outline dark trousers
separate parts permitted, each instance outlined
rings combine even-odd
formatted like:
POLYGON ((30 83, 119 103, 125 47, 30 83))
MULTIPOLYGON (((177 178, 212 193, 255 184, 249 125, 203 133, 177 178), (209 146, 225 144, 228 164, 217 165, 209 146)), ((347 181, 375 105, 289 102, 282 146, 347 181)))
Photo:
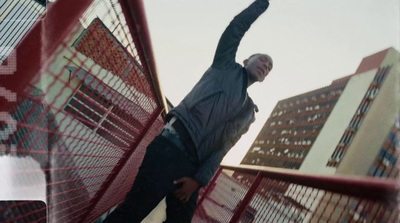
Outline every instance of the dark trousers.
POLYGON ((167 139, 161 136, 157 136, 150 144, 147 149, 145 156, 134 183, 124 202, 106 218, 105 223, 132 223, 141 222, 158 204, 166 195, 167 210, 167 220, 164 222, 175 222, 179 223, 190 222, 195 211, 198 195, 198 190, 193 194, 188 202, 183 203, 172 194, 180 185, 173 185, 173 181, 183 177, 188 177, 192 176, 197 168, 197 165, 189 161, 188 156, 167 139))

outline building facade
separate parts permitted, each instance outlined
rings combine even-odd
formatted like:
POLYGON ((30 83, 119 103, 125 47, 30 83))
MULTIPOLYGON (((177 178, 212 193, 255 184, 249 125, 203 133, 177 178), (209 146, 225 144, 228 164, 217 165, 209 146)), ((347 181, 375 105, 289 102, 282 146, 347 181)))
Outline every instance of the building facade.
POLYGON ((334 82, 328 86, 283 100, 278 102, 264 126, 244 158, 242 164, 266 166, 294 169, 299 169, 321 130, 343 91, 349 78, 345 78, 334 82))
POLYGON ((286 99, 279 101, 241 163, 245 164, 294 169, 307 173, 328 174, 344 174, 369 175, 384 177, 398 177, 397 159, 399 155, 398 130, 398 122, 400 102, 399 95, 399 54, 397 50, 390 48, 364 58, 354 74, 335 80, 328 86, 286 99))
MULTIPOLYGON (((399 51, 390 48, 364 58, 355 73, 334 81, 329 86, 283 100, 278 103, 244 158, 242 164, 294 169, 304 173, 328 175, 350 175, 367 176, 398 179, 400 166, 398 161, 400 156, 400 76, 399 51)), ((318 193, 312 203, 308 203, 307 196, 295 196, 296 185, 288 185, 284 196, 290 197, 296 202, 302 204, 311 212, 319 216, 322 221, 327 222, 335 218, 338 222, 369 222, 373 218, 385 223, 393 211, 378 204, 372 203, 361 203, 356 199, 340 199, 340 195, 325 191, 318 193), (331 200, 338 200, 335 205, 331 200)), ((311 194, 316 191, 312 188, 306 188, 304 194, 311 194)), ((304 221, 315 222, 307 217, 304 221)))

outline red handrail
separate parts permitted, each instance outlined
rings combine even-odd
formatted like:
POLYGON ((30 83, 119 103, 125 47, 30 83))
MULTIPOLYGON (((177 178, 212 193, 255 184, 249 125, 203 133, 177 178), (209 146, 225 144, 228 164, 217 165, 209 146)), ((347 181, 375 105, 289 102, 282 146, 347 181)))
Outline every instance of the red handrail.
MULTIPOLYGON (((144 75, 148 75, 147 80, 142 83, 151 89, 145 97, 138 97, 136 103, 152 111, 150 117, 144 117, 141 113, 131 109, 130 112, 136 114, 135 118, 147 123, 138 135, 127 152, 113 156, 111 160, 101 159, 103 153, 114 153, 114 145, 105 144, 101 147, 95 146, 99 136, 91 138, 79 139, 69 132, 56 139, 63 147, 69 139, 88 143, 83 146, 73 144, 69 149, 75 153, 85 154, 90 152, 91 156, 99 158, 96 162, 83 164, 83 161, 79 160, 79 164, 86 168, 93 165, 100 168, 93 171, 82 172, 83 178, 73 171, 68 171, 74 167, 66 165, 79 165, 72 162, 74 153, 59 154, 48 152, 54 148, 38 148, 36 152, 29 148, 23 148, 32 152, 53 155, 54 163, 59 164, 54 168, 48 166, 46 171, 58 177, 46 182, 48 188, 63 185, 56 188, 55 192, 46 194, 46 199, 51 200, 50 206, 54 209, 48 213, 54 219, 65 221, 90 222, 97 218, 122 199, 135 175, 122 170, 129 167, 132 172, 137 171, 144 149, 150 138, 154 136, 162 126, 163 117, 166 113, 166 102, 161 90, 158 78, 142 1, 138 0, 129 1, 125 0, 120 0, 119 4, 122 9, 124 19, 127 23, 134 47, 139 55, 133 55, 134 59, 140 62, 144 69, 144 75), (108 197, 106 193, 112 193, 118 191, 117 196, 112 196, 113 202, 106 205, 108 197), (76 180, 88 180, 84 182, 79 181, 80 185, 73 185, 67 183, 76 180), (93 194, 90 198, 86 190, 90 189, 93 194), (116 187, 118 180, 126 183, 116 187), (148 99, 157 104, 154 110, 154 103, 149 103, 148 99), (77 175, 67 174, 71 172, 77 175)), ((56 57, 65 52, 74 53, 73 57, 83 63, 89 58, 81 59, 76 55, 82 52, 69 51, 67 39, 74 33, 81 18, 94 1, 90 0, 58 0, 48 5, 46 14, 39 19, 15 48, 17 52, 17 71, 11 75, 0 75, 0 86, 4 86, 8 92, 16 93, 22 96, 25 87, 32 82, 38 75, 53 76, 47 80, 52 84, 46 93, 57 98, 49 101, 33 100, 33 105, 25 110, 31 110, 22 116, 26 119, 32 117, 32 113, 39 107, 52 108, 51 112, 57 118, 60 113, 64 118, 60 121, 63 131, 70 127, 75 132, 82 135, 87 132, 93 135, 97 133, 85 128, 77 130, 78 123, 65 118, 65 110, 63 106, 55 105, 58 97, 69 97, 64 90, 74 90, 74 86, 63 79, 63 71, 55 71, 50 68, 56 57), (53 87, 56 82, 62 86, 53 87)), ((18 119, 18 129, 22 126, 28 129, 27 133, 23 136, 26 142, 32 137, 30 131, 38 131, 45 137, 49 130, 44 127, 37 129, 34 125, 18 119)), ((0 111, 8 111, 11 103, 3 103, 4 97, 0 96, 0 111)), ((41 143, 36 136, 33 144, 41 143)), ((18 112, 26 107, 17 106, 18 112)), ((1 210, 10 206, 2 206, 1 210)), ((100 50, 107 50, 107 48, 100 48, 100 50)), ((23 218, 19 215, 14 218, 23 218)), ((127 86, 124 90, 130 90, 127 86)), ((38 160, 44 163, 46 160, 38 160)), ((66 114, 72 119, 69 113, 66 114)), ((22 134, 19 129, 18 134, 22 134)), ((17 209, 20 205, 15 205, 17 209)))
POLYGON ((221 169, 227 169, 244 173, 248 173, 256 176, 259 172, 264 177, 277 180, 281 180, 296 184, 307 186, 329 191, 373 200, 384 201, 391 203, 398 203, 398 199, 400 188, 400 181, 395 179, 385 179, 363 176, 354 176, 336 175, 332 176, 320 175, 316 175, 301 173, 298 171, 276 168, 264 167, 245 165, 235 166, 221 165, 221 169))
POLYGON ((164 96, 161 90, 161 86, 157 75, 157 71, 150 37, 147 21, 144 8, 143 1, 141 0, 120 0, 121 7, 124 14, 130 31, 134 38, 136 48, 140 56, 143 60, 143 65, 150 75, 153 83, 156 90, 156 94, 160 104, 162 104, 165 109, 163 113, 164 117, 168 111, 168 107, 164 96))
POLYGON ((193 222, 213 221, 220 222, 239 222, 243 221, 270 222, 284 221, 293 222, 317 222, 321 221, 328 222, 356 221, 381 222, 398 222, 399 215, 398 208, 398 197, 400 189, 400 181, 392 179, 382 179, 369 177, 336 175, 332 176, 305 174, 295 170, 243 165, 237 166, 222 165, 212 180, 213 184, 201 196, 193 222), (218 174, 225 172, 227 174, 218 174))

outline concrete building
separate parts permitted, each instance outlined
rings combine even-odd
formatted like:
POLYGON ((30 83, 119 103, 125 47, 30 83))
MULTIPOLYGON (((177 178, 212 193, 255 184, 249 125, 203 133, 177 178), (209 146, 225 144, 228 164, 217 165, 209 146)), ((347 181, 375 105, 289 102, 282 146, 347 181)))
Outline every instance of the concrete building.
POLYGON ((307 157, 300 168, 301 172, 325 174, 334 174, 367 175, 378 156, 380 150, 398 118, 400 102, 399 93, 399 53, 394 49, 387 49, 363 59, 359 67, 354 75, 352 75, 343 93, 325 124, 309 153, 307 157))
MULTIPOLYGON (((400 101, 399 82, 400 84, 399 58, 399 54, 395 49, 390 49, 364 59, 357 72, 361 74, 367 72, 377 73, 369 86, 356 112, 353 116, 342 138, 350 133, 354 137, 347 145, 345 144, 343 149, 336 148, 331 157, 335 156, 338 152, 343 153, 338 161, 336 173, 339 174, 364 175, 368 175, 371 168, 378 156, 386 159, 386 155, 379 155, 381 148, 392 149, 392 154, 398 157, 400 148, 395 134, 391 136, 391 133, 398 132, 396 125, 399 115, 400 101), (389 146, 384 144, 389 140, 397 141, 396 145, 389 146)), ((393 167, 394 158, 393 156, 389 159, 393 167)), ((386 160, 381 161, 386 165, 386 160)), ((396 178, 399 176, 390 176, 396 178)))
MULTIPOLYGON (((287 99, 279 102, 243 160, 241 164, 246 164, 297 169, 301 172, 306 173, 329 175, 339 174, 348 175, 371 176, 385 178, 399 178, 400 134, 400 85, 399 52, 390 48, 364 58, 355 73, 335 81, 329 86, 287 99)), ((313 194, 314 199, 313 203, 308 203, 308 196, 294 196, 298 193, 297 185, 290 185, 287 189, 284 196, 290 197, 316 215, 324 222, 332 221, 345 222, 353 221, 362 222, 369 222, 371 218, 378 219, 384 222, 393 211, 372 203, 367 205, 362 203, 357 199, 340 199, 341 195, 336 194, 326 191, 321 191, 317 194, 313 194)), ((314 188, 305 188, 303 194, 311 194, 316 192, 314 188)), ((305 222, 311 221, 310 216, 306 216, 305 222)))
POLYGON ((334 81, 331 85, 280 101, 276 105, 269 118, 248 151, 242 162, 244 164, 266 166, 294 169, 299 169, 309 152, 335 106, 347 83, 350 78, 345 78, 340 80, 334 81))
MULTIPOLYGON (((357 70, 354 74, 333 81, 331 85, 280 101, 275 108, 241 163, 245 164, 297 169, 302 172, 324 174, 348 174, 367 175, 375 170, 371 170, 372 165, 380 165, 377 157, 382 147, 394 154, 396 150, 389 146, 386 140, 393 140, 396 131, 396 125, 399 114, 400 101, 399 94, 399 53, 394 48, 389 48, 363 59, 357 70), (388 145, 384 146, 385 141, 388 145)), ((388 156, 387 160, 379 159, 387 165, 394 166, 395 157, 389 157, 386 152, 381 152, 384 156, 388 156)))

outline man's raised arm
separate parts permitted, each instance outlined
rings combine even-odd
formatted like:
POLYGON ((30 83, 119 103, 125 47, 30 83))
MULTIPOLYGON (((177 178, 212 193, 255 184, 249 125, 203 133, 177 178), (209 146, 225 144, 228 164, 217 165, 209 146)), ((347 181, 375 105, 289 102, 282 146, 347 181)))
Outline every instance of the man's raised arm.
POLYGON ((212 67, 221 69, 225 69, 235 65, 235 59, 237 50, 241 40, 245 33, 250 27, 253 22, 264 12, 265 12, 269 5, 269 0, 257 0, 248 7, 236 16, 234 18, 230 23, 223 33, 219 41, 214 58, 213 62, 212 67))

